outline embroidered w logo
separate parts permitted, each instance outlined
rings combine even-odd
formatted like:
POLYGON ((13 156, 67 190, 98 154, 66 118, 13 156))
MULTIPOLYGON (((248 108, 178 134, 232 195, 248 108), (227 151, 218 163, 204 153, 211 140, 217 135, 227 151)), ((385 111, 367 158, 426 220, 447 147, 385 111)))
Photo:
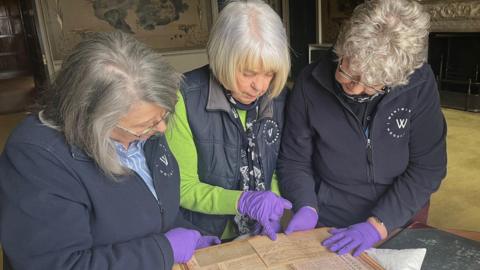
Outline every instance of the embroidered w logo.
POLYGON ((408 119, 396 119, 396 122, 399 129, 401 129, 405 128, 408 121, 408 119))
POLYGON ((168 166, 168 160, 166 156, 167 155, 164 155, 159 158, 161 162, 165 164, 165 166, 168 166))

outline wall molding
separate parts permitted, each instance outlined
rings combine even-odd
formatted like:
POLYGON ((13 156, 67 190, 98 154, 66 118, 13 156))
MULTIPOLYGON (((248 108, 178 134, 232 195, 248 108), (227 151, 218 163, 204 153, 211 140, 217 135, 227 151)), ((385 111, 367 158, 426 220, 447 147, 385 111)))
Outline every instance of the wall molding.
POLYGON ((480 0, 432 0, 426 1, 419 1, 431 15, 431 32, 480 32, 480 0))

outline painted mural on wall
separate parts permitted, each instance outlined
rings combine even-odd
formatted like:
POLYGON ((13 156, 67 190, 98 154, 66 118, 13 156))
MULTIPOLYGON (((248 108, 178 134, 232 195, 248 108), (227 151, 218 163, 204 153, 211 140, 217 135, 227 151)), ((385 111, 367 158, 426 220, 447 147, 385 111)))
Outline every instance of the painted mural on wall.
POLYGON ((181 14, 188 10, 189 6, 185 0, 171 0, 167 1, 155 0, 95 0, 93 4, 94 13, 96 17, 107 22, 116 29, 129 33, 134 33, 130 24, 126 21, 129 10, 134 10, 138 25, 145 30, 154 30, 156 26, 166 25, 179 20, 181 14))
POLYGON ((211 0, 78 0, 74 1, 68 0, 37 0, 43 10, 48 38, 50 42, 52 55, 54 60, 60 60, 82 39, 94 32, 119 30, 124 32, 133 34, 136 38, 161 51, 169 51, 204 48, 208 39, 208 35, 212 20, 212 13, 211 0))

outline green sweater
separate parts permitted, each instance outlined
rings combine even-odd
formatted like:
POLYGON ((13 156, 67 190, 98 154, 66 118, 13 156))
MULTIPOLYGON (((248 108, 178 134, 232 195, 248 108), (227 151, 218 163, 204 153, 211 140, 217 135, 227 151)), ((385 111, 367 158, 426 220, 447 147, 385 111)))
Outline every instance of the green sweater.
MULTIPOLYGON (((179 92, 179 99, 175 109, 175 114, 166 135, 169 146, 178 163, 180 171, 180 205, 184 208, 194 211, 208 214, 221 215, 234 215, 238 213, 237 208, 237 202, 242 192, 239 190, 230 190, 204 183, 200 181, 197 172, 197 153, 192 133, 189 126, 185 104, 181 93, 179 92)), ((234 228, 235 224, 228 222, 221 239, 229 239, 236 236, 234 228)), ((278 180, 274 173, 271 186, 273 192, 279 195, 278 180)), ((238 110, 243 125, 245 127, 246 111, 238 110)))

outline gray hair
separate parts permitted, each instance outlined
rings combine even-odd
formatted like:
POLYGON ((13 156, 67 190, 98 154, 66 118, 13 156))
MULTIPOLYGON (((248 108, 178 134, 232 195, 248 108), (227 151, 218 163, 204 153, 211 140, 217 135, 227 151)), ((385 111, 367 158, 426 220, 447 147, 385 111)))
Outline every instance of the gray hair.
POLYGON ((407 0, 368 0, 356 7, 351 18, 343 25, 334 48, 336 53, 340 57, 348 57, 352 72, 362 75, 362 82, 371 85, 387 85, 391 87, 408 84, 409 76, 426 61, 428 34, 430 23, 430 17, 418 2, 407 0))
POLYGON ((121 117, 125 115, 133 104, 140 101, 153 103, 173 112, 177 101, 177 93, 181 79, 181 74, 177 73, 160 55, 129 35, 119 32, 96 33, 78 44, 71 54, 66 58, 54 82, 44 95, 42 105, 42 120, 50 126, 56 127, 64 133, 67 142, 80 148, 95 161, 100 168, 109 176, 121 175, 129 173, 121 164, 116 153, 115 147, 110 138, 111 133, 121 117))
POLYGON ((269 5, 259 0, 238 0, 228 2, 221 12, 211 31, 207 47, 207 51, 211 70, 213 74, 222 85, 228 89, 234 89, 236 84, 236 73, 249 69, 255 69, 260 65, 264 70, 275 74, 268 91, 270 97, 278 96, 285 85, 290 69, 290 59, 288 43, 285 29, 279 16, 269 5))

